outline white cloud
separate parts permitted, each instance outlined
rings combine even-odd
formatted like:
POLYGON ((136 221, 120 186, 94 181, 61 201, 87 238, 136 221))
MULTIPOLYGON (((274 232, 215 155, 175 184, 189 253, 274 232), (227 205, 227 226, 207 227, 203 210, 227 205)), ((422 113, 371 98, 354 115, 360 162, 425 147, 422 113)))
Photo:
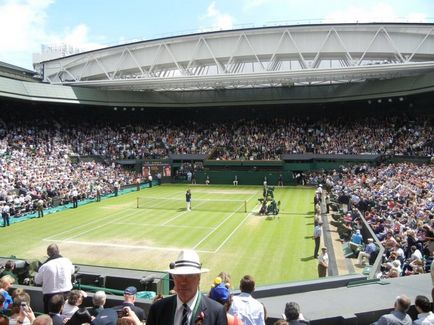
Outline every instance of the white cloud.
POLYGON ((207 27, 199 29, 202 31, 213 30, 225 30, 232 29, 234 24, 234 19, 230 14, 222 13, 218 8, 217 10, 215 0, 207 7, 207 13, 200 18, 201 21, 204 21, 207 27))
POLYGON ((88 38, 89 31, 87 25, 83 24, 76 25, 71 31, 67 31, 63 37, 60 42, 73 45, 76 48, 86 51, 91 50, 102 47, 100 43, 91 42, 88 38))
POLYGON ((46 44, 65 43, 79 49, 88 50, 94 49, 103 46, 89 41, 89 32, 87 26, 83 24, 78 25, 69 30, 68 29, 60 33, 47 30, 46 24, 47 18, 47 10, 54 2, 54 0, 6 0, 0 4, 0 60, 12 64, 27 68, 32 70, 32 53, 40 52, 40 48, 41 44, 46 44))
POLYGON ((327 15, 323 22, 328 23, 341 23, 364 22, 426 22, 427 18, 425 13, 410 13, 405 17, 400 17, 396 14, 395 9, 391 6, 387 4, 380 3, 371 8, 363 8, 352 6, 348 7, 344 10, 336 11, 327 15))

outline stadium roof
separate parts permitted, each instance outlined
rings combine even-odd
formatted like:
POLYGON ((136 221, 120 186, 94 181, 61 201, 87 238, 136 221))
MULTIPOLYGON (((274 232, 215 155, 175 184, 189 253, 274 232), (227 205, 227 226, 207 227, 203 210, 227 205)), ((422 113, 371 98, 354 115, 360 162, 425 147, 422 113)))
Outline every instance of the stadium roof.
POLYGON ((30 70, 20 67, 4 62, 0 61, 0 76, 4 76, 3 77, 15 79, 29 81, 38 81, 32 78, 36 75, 38 74, 34 71, 30 70))
POLYGON ((126 44, 73 55, 39 63, 36 68, 45 81, 53 84, 74 85, 112 90, 157 91, 213 90, 289 87, 297 85, 313 85, 361 82, 374 79, 391 79, 422 74, 434 70, 434 24, 382 23, 357 24, 296 25, 245 29, 192 34, 126 44))
POLYGON ((38 102, 62 103, 105 106, 120 110, 142 110, 147 107, 202 107, 241 106, 286 104, 319 104, 365 100, 367 104, 405 102, 408 96, 426 94, 431 97, 434 92, 434 71, 422 75, 384 80, 373 80, 361 83, 303 86, 305 87, 292 87, 198 91, 175 91, 161 92, 145 91, 141 92, 133 91, 121 91, 73 86, 52 85, 47 83, 33 83, 0 77, 0 97, 38 102))

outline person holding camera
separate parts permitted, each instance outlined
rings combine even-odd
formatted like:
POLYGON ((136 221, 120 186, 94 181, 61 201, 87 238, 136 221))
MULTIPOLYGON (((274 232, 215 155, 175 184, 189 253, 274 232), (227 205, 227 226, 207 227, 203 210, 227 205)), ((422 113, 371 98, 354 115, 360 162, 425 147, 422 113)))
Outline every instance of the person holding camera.
POLYGON ((137 288, 133 286, 130 286, 124 290, 124 302, 120 305, 112 308, 118 312, 118 317, 120 318, 124 316, 125 316, 125 311, 126 311, 125 307, 128 307, 133 311, 140 321, 142 321, 146 320, 145 313, 143 309, 139 307, 134 304, 136 300, 137 288))
POLYGON ((35 319, 35 316, 30 306, 30 297, 28 293, 23 292, 15 297, 11 309, 11 316, 9 319, 9 325, 28 325, 32 324, 35 319))
POLYGON ((116 325, 142 325, 142 323, 134 311, 128 306, 127 306, 122 309, 122 313, 119 317, 117 321, 116 325))

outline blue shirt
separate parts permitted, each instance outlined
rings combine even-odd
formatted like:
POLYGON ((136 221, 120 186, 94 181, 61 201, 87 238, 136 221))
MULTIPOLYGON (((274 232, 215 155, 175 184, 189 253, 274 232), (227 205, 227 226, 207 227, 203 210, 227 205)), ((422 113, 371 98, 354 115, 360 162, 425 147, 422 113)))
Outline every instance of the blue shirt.
POLYGON ((12 306, 13 301, 12 297, 9 294, 5 289, 2 293, 2 294, 5 299, 3 306, 3 310, 6 311, 11 304, 12 306))
POLYGON ((363 238, 361 234, 359 233, 355 233, 352 235, 351 242, 352 242, 356 244, 361 245, 363 240, 363 238))
POLYGON ((377 249, 376 245, 373 243, 369 243, 365 248, 365 252, 369 254, 370 254, 376 251, 377 249))

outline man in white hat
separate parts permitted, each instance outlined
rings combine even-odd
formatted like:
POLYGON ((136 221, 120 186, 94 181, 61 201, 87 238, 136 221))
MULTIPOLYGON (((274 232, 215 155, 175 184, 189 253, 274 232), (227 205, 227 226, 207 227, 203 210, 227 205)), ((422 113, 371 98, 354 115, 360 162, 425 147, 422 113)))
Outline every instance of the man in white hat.
POLYGON ((191 250, 184 250, 180 252, 174 267, 168 271, 174 278, 176 295, 164 298, 151 305, 146 325, 193 325, 199 323, 203 325, 227 325, 227 320, 225 307, 209 298, 199 292, 199 284, 201 274, 209 271, 201 267, 199 257, 195 251, 191 250))

